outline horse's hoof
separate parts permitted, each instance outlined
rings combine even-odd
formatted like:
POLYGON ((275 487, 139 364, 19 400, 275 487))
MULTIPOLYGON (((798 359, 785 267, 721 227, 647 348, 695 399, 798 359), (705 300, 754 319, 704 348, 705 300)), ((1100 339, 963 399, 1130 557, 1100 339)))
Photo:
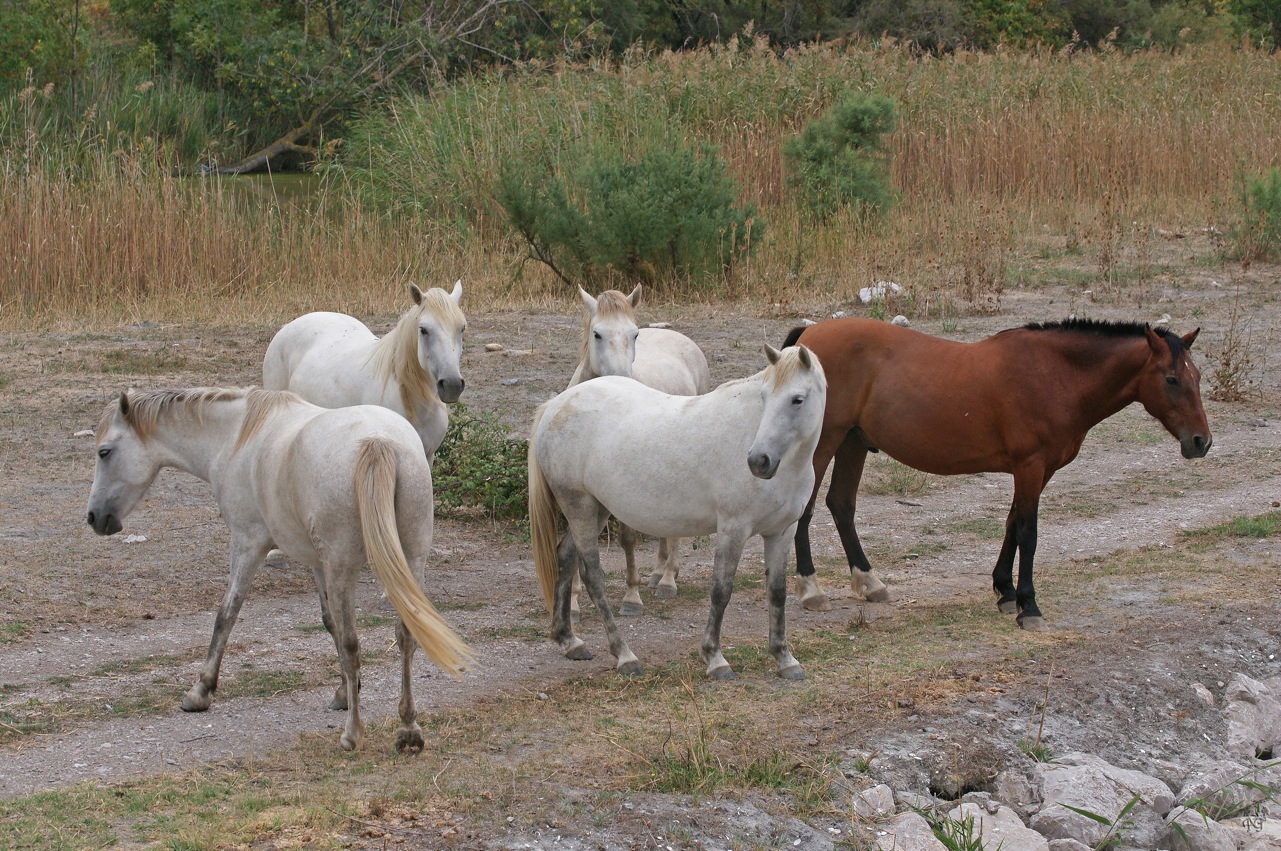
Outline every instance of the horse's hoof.
POLYGON ((340 737, 340 746, 347 751, 354 751, 358 746, 359 742, 354 738, 345 733, 340 737))
POLYGON ((824 593, 801 599, 802 608, 811 611, 815 611, 824 612, 832 610, 832 603, 824 593))
POLYGON ((619 616, 638 616, 643 615, 644 611, 643 604, 636 603, 628 601, 623 601, 620 606, 618 612, 619 616))
POLYGON ((397 735, 394 746, 397 752, 415 755, 420 753, 424 750, 425 744, 421 729, 416 730, 401 730, 397 735))
POLYGON ((998 609, 1001 613, 1008 614, 1016 614, 1018 611, 1018 606, 1016 600, 1002 600, 998 602, 998 609))
POLYGON ((566 651, 565 654, 566 658, 577 661, 585 661, 593 659, 593 654, 587 648, 585 644, 581 644, 566 651))
POLYGON ((1049 627, 1042 616, 1027 616, 1016 619, 1018 624, 1024 630, 1041 632, 1048 631, 1049 627))
POLYGON ((207 697, 202 699, 196 698, 187 693, 183 698, 180 704, 181 710, 185 712, 202 712, 208 710, 211 700, 207 697))
POLYGON ((708 672, 708 677, 713 680, 731 680, 736 679, 736 675, 728 665, 724 665, 716 668, 708 672))
POLYGON ((804 670, 799 664, 796 665, 791 665, 779 670, 778 674, 780 678, 793 681, 805 680, 806 676, 804 670))
POLYGON ((642 664, 637 660, 632 660, 617 666, 617 673, 628 676, 638 676, 644 673, 642 664))
POLYGON ((883 587, 871 591, 865 594, 865 600, 869 602, 888 602, 890 599, 890 593, 887 587, 883 587))
POLYGON ((669 600, 676 599, 678 595, 676 586, 659 584, 655 589, 655 595, 658 599, 669 600))
POLYGON ((657 572, 653 572, 650 576, 647 582, 649 589, 657 589, 662 578, 663 573, 657 572))

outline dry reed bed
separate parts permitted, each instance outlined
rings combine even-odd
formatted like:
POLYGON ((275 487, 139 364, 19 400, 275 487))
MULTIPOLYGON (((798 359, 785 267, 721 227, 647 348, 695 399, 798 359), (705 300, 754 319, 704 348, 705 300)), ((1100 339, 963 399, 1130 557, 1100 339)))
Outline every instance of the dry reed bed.
POLYGON ((505 234, 487 188, 505 158, 534 144, 554 151, 587 134, 626 150, 655 130, 719 144, 747 200, 757 205, 768 222, 768 239, 720 293, 698 292, 704 298, 748 296, 793 301, 837 296, 884 275, 923 289, 916 309, 955 302, 981 306, 984 288, 999 293, 1007 257, 1043 248, 1047 236, 1091 240, 1105 278, 1113 259, 1158 227, 1231 226, 1242 176, 1281 163, 1281 56, 1249 50, 1193 47, 1177 52, 1004 52, 915 58, 899 47, 810 47, 779 56, 759 45, 675 54, 629 54, 611 67, 527 69, 463 82, 434 99, 398 101, 390 123, 407 135, 389 149, 348 150, 348 166, 364 159, 368 177, 415 201, 419 216, 373 214, 340 179, 307 207, 249 204, 239 196, 144 170, 105 149, 92 175, 28 177, 0 152, 0 328, 15 328, 97 320, 284 318, 315 305, 361 313, 393 309, 405 278, 435 283, 465 277, 472 297, 518 305, 542 302, 558 287, 539 268, 520 264, 522 249, 505 234), (847 89, 880 91, 899 100, 902 121, 890 141, 891 164, 903 200, 877 229, 840 219, 821 226, 809 221, 787 193, 780 143, 847 89))

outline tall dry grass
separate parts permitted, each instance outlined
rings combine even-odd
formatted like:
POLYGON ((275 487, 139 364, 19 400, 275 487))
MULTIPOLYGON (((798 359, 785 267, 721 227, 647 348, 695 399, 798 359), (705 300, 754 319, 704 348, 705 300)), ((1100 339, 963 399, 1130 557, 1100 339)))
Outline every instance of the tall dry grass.
POLYGON ((117 153, 71 178, 57 169, 19 168, 0 150, 0 243, 8 247, 0 271, 0 328, 99 319, 270 317, 273 321, 307 309, 388 310, 399 304, 402 280, 469 281, 469 303, 537 304, 564 288, 523 257, 492 201, 492 181, 506 158, 532 151, 553 161, 591 145, 628 149, 642 139, 661 137, 718 144, 743 192, 768 221, 767 239, 726 284, 719 297, 749 296, 800 305, 840 301, 871 280, 888 276, 908 286, 914 311, 998 309, 1011 266, 1058 253, 1098 279, 1097 291, 1117 294, 1144 263, 1155 229, 1230 228, 1242 177, 1281 163, 1281 56, 1253 50, 1193 45, 1177 52, 995 52, 919 58, 896 46, 816 46, 778 55, 761 44, 673 54, 634 51, 607 66, 518 69, 462 81, 431 99, 404 98, 353 134, 327 188, 306 205, 256 204, 220 189, 126 167, 117 153), (783 141, 849 89, 888 93, 900 103, 901 121, 889 142, 900 203, 878 226, 840 217, 819 226, 788 195, 779 151, 783 141))

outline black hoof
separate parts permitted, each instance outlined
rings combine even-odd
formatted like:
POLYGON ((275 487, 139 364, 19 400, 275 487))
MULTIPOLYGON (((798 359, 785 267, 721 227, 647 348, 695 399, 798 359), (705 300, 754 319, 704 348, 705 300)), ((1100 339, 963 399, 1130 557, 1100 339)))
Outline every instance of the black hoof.
POLYGON ((1045 621, 1042 616, 1037 615, 1019 616, 1016 623, 1024 630, 1041 632, 1049 629, 1048 625, 1045 621))
POLYGON ((585 645, 580 645, 564 653, 566 658, 577 661, 585 661, 593 659, 593 654, 589 651, 585 645))
POLYGON ((725 665, 712 670, 708 674, 709 678, 713 680, 731 680, 736 679, 736 675, 728 665, 725 665))
POLYGON ((623 602, 619 608, 618 615, 632 617, 644 615, 644 609, 643 604, 639 604, 630 602, 623 602))
POLYGON ((796 681, 804 680, 806 676, 800 665, 793 665, 779 670, 778 675, 782 678, 787 680, 796 681))
POLYGON ((400 753, 416 755, 423 751, 425 744, 421 731, 406 731, 402 730, 398 734, 395 741, 395 750, 400 753))

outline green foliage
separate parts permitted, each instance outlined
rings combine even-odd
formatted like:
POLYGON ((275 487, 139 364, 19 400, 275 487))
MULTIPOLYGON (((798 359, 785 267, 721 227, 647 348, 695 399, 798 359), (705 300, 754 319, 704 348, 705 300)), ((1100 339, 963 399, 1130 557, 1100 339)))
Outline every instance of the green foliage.
POLYGON ((1062 807, 1107 827, 1108 831, 1093 847, 1093 851, 1106 851, 1121 844, 1125 830, 1133 826, 1133 822, 1126 818, 1141 799, 1140 794, 1135 794, 1123 807, 1116 817, 1112 819, 1092 811, 1059 802, 1062 807))
POLYGON ((705 280, 725 273, 758 242, 764 226, 750 206, 736 206, 737 188, 714 147, 670 143, 646 146, 631 160, 614 151, 601 153, 587 152, 579 166, 563 177, 527 160, 513 160, 499 176, 497 198, 513 228, 525 239, 536 259, 597 281, 619 273, 629 279, 668 280, 677 277, 705 280))
POLYGON ((30 72, 32 82, 38 85, 59 81, 74 71, 72 62, 77 36, 78 23, 69 4, 46 0, 0 0, 0 82, 22 82, 30 72))
POLYGON ((1265 175, 1247 177, 1242 195, 1243 217, 1237 231, 1237 241, 1243 255, 1248 259, 1261 259, 1274 257, 1281 253, 1281 168, 1273 167, 1265 175))
POLYGON ((789 171, 789 182, 802 195, 812 211, 823 219, 843 208, 852 208, 861 215, 876 216, 895 201, 883 137, 893 131, 897 118, 897 108, 893 99, 883 95, 855 93, 849 95, 821 116, 807 124, 799 135, 785 144, 783 152, 789 171))
POLYGON ((1071 23, 1061 4, 1047 0, 966 0, 965 6, 972 23, 971 37, 974 46, 991 47, 1000 44, 1027 47, 1039 44, 1060 45, 1066 42, 1071 34, 1071 23))
POLYGON ((437 510, 478 509, 484 516, 496 521, 519 521, 527 516, 527 441, 512 436, 494 414, 474 414, 462 403, 451 407, 449 432, 435 455, 432 472, 437 510))
POLYGON ((1281 511, 1272 511, 1260 515, 1237 517, 1227 522, 1203 529, 1184 532, 1185 537, 1193 537, 1217 539, 1236 537, 1255 538, 1263 538, 1281 535, 1281 511))

